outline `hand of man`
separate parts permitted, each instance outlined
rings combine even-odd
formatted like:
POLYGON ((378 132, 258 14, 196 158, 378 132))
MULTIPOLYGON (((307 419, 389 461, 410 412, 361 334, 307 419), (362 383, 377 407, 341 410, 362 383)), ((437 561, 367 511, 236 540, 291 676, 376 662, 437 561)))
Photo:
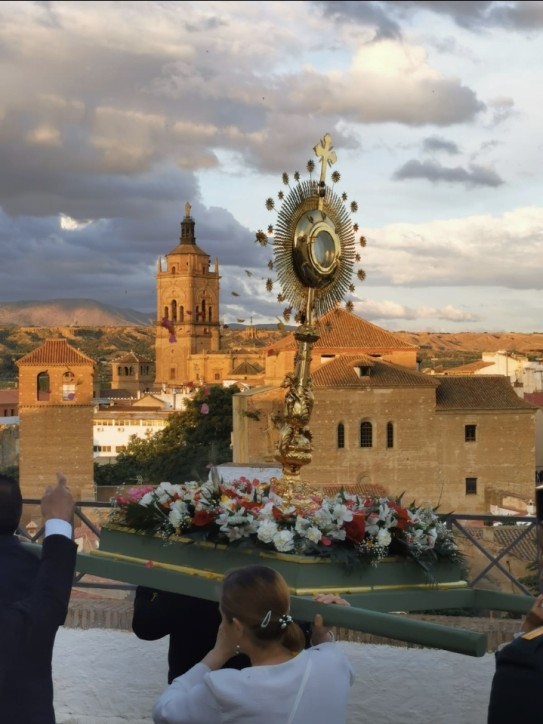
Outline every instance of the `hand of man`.
POLYGON ((44 521, 54 518, 64 520, 70 523, 72 522, 75 504, 73 497, 67 485, 65 476, 61 473, 57 473, 57 485, 54 487, 48 486, 41 500, 41 508, 44 521))

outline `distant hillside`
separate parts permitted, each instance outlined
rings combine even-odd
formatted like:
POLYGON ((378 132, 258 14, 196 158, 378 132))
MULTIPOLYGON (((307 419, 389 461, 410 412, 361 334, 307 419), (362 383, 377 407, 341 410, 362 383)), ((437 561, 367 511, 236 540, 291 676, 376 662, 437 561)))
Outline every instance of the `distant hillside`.
MULTIPOLYGON (((129 309, 120 309, 89 300, 56 300, 48 302, 22 302, 15 304, 0 304, 0 384, 13 384, 17 378, 16 360, 39 346, 47 339, 54 336, 64 337, 72 345, 98 362, 97 372, 103 382, 107 383, 110 372, 109 362, 122 352, 133 351, 154 360, 155 326, 149 315, 142 324, 137 321, 139 313, 129 309), (71 314, 69 323, 51 323, 52 319, 65 318, 71 314), (84 322, 88 319, 108 319, 107 323, 84 322), (16 318, 31 318, 33 322, 17 323, 16 318)), ((447 368, 461 365, 481 358, 481 353, 502 350, 524 354, 531 358, 543 357, 543 333, 432 333, 393 332, 394 336, 419 347, 418 357, 422 367, 447 368)), ((278 330, 274 324, 248 326, 233 324, 220 330, 222 349, 256 351, 272 345, 291 331, 293 327, 278 330)))
POLYGON ((410 332, 393 332, 394 335, 409 343, 420 347, 421 351, 428 350, 435 352, 493 352, 502 350, 526 354, 543 355, 543 333, 495 333, 473 332, 446 333, 410 332))
POLYGON ((58 299, 43 301, 22 301, 10 303, 0 303, 0 325, 32 326, 43 327, 88 326, 127 326, 134 325, 138 326, 150 324, 154 317, 153 313, 143 313, 127 308, 120 308, 89 299, 58 299))

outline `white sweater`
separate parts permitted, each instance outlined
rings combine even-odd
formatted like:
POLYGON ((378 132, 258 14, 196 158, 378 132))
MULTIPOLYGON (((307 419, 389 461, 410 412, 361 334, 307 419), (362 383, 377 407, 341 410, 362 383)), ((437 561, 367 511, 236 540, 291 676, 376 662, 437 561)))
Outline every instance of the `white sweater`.
POLYGON ((303 651, 291 660, 281 664, 249 667, 242 670, 226 669, 212 671, 201 662, 172 682, 156 703, 153 710, 153 720, 155 724, 285 724, 345 724, 349 689, 353 682, 353 671, 347 658, 335 643, 325 643, 303 651), (301 694, 293 719, 289 720, 295 707, 300 690, 301 694))

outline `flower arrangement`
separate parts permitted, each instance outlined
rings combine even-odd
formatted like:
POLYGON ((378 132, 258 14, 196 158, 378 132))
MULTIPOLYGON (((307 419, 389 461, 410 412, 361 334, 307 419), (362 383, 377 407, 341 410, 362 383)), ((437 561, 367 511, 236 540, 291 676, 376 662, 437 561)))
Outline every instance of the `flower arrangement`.
POLYGON ((402 555, 415 559, 428 570, 431 563, 441 559, 462 563, 462 557, 446 524, 431 507, 404 506, 400 499, 365 497, 342 491, 331 497, 316 493, 301 507, 276 495, 267 483, 242 477, 232 482, 213 480, 203 483, 189 482, 182 484, 162 483, 156 487, 140 486, 114 496, 115 505, 108 519, 108 524, 162 537, 166 540, 173 536, 233 545, 251 545, 282 553, 319 556, 339 560, 349 565, 360 562, 376 566, 387 555, 402 555))

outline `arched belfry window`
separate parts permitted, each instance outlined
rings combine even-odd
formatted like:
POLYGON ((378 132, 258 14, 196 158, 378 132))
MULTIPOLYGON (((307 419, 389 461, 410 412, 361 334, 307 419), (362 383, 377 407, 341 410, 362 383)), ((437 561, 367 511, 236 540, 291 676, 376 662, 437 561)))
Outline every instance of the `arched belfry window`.
POLYGON ((337 448, 342 450, 345 446, 345 429, 344 424, 340 422, 337 426, 337 448))
POLYGON ((202 318, 205 322, 206 314, 206 304, 205 299, 202 299, 202 318))
POLYGON ((392 422, 388 422, 386 428, 386 445, 388 449, 390 449, 394 447, 394 426, 392 422))
POLYGON ((182 324, 184 321, 184 306, 180 306, 179 309, 179 320, 182 324))
POLYGON ((171 271, 172 274, 176 274, 176 267, 174 266, 172 266, 171 271))
POLYGON ((169 318, 169 310, 168 306, 165 306, 164 309, 164 318, 167 319, 169 318))
POLYGON ((50 396, 50 378, 48 372, 42 372, 37 375, 37 401, 48 401, 50 396))
POLYGON ((212 320, 212 308, 210 305, 208 308, 208 321, 211 322, 212 320))
POLYGON ((177 302, 174 300, 172 300, 171 305, 172 321, 175 322, 177 321, 177 302))
POLYGON ((63 374, 62 387, 62 399, 65 401, 71 401, 75 400, 76 393, 75 392, 76 387, 74 374, 70 371, 68 371, 63 374))
POLYGON ((373 430, 372 423, 367 421, 363 421, 360 426, 360 447, 371 448, 373 445, 373 430))

